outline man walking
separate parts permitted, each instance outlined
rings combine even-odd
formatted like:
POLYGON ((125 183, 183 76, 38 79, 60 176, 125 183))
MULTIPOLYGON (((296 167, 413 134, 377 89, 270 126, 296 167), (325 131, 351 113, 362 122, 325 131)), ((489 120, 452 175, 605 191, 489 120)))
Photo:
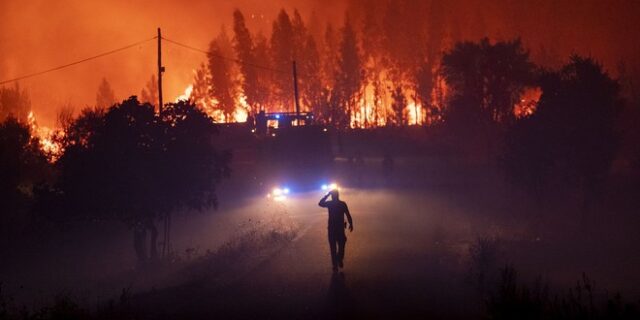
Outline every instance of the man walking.
POLYGON ((346 203, 343 201, 339 200, 339 191, 336 188, 325 195, 319 202, 319 207, 328 208, 328 238, 330 247, 331 257, 334 272, 338 272, 338 267, 343 268, 344 264, 345 245, 347 239, 345 233, 346 224, 344 221, 344 216, 346 215, 348 221, 350 233, 353 231, 353 222, 346 203), (331 196, 331 201, 327 201, 328 196, 331 196))

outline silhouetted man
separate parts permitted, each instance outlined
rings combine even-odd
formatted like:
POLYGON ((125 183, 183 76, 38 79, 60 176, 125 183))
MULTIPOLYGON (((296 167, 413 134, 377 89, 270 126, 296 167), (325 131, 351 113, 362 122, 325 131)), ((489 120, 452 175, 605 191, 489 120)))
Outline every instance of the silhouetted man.
POLYGON ((330 248, 332 263, 334 272, 338 272, 338 267, 343 268, 343 262, 345 251, 346 238, 345 231, 346 225, 344 221, 344 216, 346 215, 349 225, 349 230, 353 232, 353 222, 346 203, 339 200, 339 191, 335 189, 329 192, 320 200, 319 205, 321 207, 328 208, 328 237, 330 248), (331 196, 331 201, 327 201, 328 196, 331 196))

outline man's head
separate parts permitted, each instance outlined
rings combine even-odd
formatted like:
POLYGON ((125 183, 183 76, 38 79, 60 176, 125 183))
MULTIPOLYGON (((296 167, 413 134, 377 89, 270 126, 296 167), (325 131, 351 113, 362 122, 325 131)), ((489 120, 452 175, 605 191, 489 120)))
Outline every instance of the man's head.
POLYGON ((334 189, 329 192, 329 193, 332 197, 332 200, 336 201, 339 200, 339 193, 338 189, 334 189))

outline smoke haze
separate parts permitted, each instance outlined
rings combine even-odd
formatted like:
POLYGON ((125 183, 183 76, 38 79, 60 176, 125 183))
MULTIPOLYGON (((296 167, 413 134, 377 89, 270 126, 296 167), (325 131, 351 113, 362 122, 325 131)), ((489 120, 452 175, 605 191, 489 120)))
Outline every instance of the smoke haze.
MULTIPOLYGON (((224 24, 228 34, 232 35, 232 11, 237 8, 242 10, 253 33, 260 32, 269 37, 272 22, 281 8, 291 12, 297 8, 316 38, 328 21, 339 28, 347 9, 357 27, 363 8, 374 5, 385 10, 388 1, 289 0, 265 1, 240 0, 210 1, 201 0, 129 1, 123 0, 101 1, 56 1, 34 0, 30 1, 1 1, 0 6, 0 80, 10 79, 85 58, 155 36, 156 28, 161 27, 165 37, 205 50, 224 24)), ((461 0, 445 3, 418 1, 393 1, 394 5, 439 10, 444 32, 451 41, 475 40, 487 35, 492 40, 510 39, 519 36, 530 50, 534 61, 547 66, 558 66, 572 53, 591 56, 601 61, 609 72, 616 74, 622 61, 631 73, 638 74, 640 49, 637 45, 640 40, 635 24, 640 18, 640 2, 628 0, 612 1, 541 1, 498 1, 461 0)), ((109 81, 118 100, 138 94, 156 70, 156 42, 149 41, 134 48, 58 71, 20 81, 20 86, 27 89, 39 122, 45 125, 54 125, 56 112, 62 105, 71 105, 77 110, 95 104, 97 89, 103 76, 109 81)), ((193 71, 206 57, 202 54, 164 43, 163 60, 166 67, 164 101, 171 101, 182 93, 193 78, 193 71)), ((423 16, 416 16, 409 19, 429 19, 423 16)))

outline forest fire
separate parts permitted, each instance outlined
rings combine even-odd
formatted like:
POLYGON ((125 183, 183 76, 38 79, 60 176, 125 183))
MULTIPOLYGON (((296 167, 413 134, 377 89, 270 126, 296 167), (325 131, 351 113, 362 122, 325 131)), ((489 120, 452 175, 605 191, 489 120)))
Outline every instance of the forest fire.
MULTIPOLYGON (((204 53, 208 56, 193 72, 193 81, 177 99, 190 99, 218 122, 244 122, 250 114, 263 110, 267 112, 293 112, 298 103, 302 112, 312 112, 320 123, 343 128, 366 128, 384 126, 424 125, 437 122, 444 102, 446 90, 439 74, 435 57, 423 57, 422 61, 413 59, 410 65, 398 60, 402 58, 382 46, 368 48, 365 43, 370 40, 380 43, 384 40, 380 34, 369 34, 359 22, 346 20, 341 28, 336 31, 328 24, 323 36, 313 32, 296 9, 292 14, 282 9, 273 22, 273 28, 269 38, 250 30, 241 11, 237 9, 233 14, 233 34, 229 35, 224 28, 211 42, 208 50, 200 50, 167 38, 170 44, 204 53), (376 39, 364 40, 365 35, 376 39)), ((415 55, 415 48, 410 45, 403 47, 402 55, 415 55)), ((440 47, 442 42, 438 40, 432 46, 440 47)), ((374 18, 366 15, 365 19, 374 18)))
MULTIPOLYGON (((400 112, 405 125, 418 125, 431 123, 427 118, 426 108, 411 95, 407 98, 403 92, 400 96, 394 96, 390 94, 381 101, 376 101, 381 99, 375 97, 373 93, 374 87, 369 85, 361 90, 366 93, 362 95, 358 102, 357 107, 351 115, 349 124, 351 128, 364 128, 379 127, 391 124, 387 117, 400 116, 393 113, 400 112), (400 99, 399 110, 393 110, 396 108, 392 99, 400 99)), ((211 117, 215 122, 222 123, 235 123, 247 121, 250 112, 254 112, 247 103, 245 94, 241 94, 234 99, 234 108, 229 118, 224 113, 220 108, 218 100, 214 98, 202 97, 198 98, 193 95, 193 85, 191 84, 185 88, 184 93, 175 98, 176 102, 182 100, 191 100, 211 117)), ((268 112, 272 110, 277 111, 283 108, 264 106, 264 109, 268 112)), ((302 105, 302 112, 312 111, 310 106, 302 105)))
POLYGON ((175 99, 176 102, 182 100, 188 100, 192 101, 204 111, 217 123, 233 123, 246 122, 248 117, 248 111, 249 107, 246 103, 246 97, 241 96, 236 99, 234 103, 235 107, 229 118, 218 107, 218 102, 216 98, 202 97, 198 99, 193 95, 193 85, 190 85, 185 88, 184 93, 179 96, 175 99))
POLYGON ((28 115, 27 120, 29 126, 31 130, 32 138, 36 138, 38 140, 40 148, 49 159, 51 162, 55 162, 62 154, 64 150, 62 148, 60 144, 57 140, 61 135, 65 135, 63 131, 55 130, 45 126, 39 126, 37 122, 36 117, 33 111, 30 111, 28 115))
MULTIPOLYGON (((350 128, 363 128, 380 127, 395 123, 395 121, 402 121, 396 124, 411 125, 430 125, 443 120, 440 112, 445 106, 439 105, 432 105, 425 107, 416 97, 415 91, 408 91, 385 92, 383 96, 374 95, 375 86, 368 84, 361 89, 362 95, 358 101, 357 108, 350 116, 350 128), (390 120, 393 116, 397 119, 390 120)), ((188 85, 182 94, 174 100, 192 100, 210 116, 217 123, 235 123, 247 121, 251 108, 246 101, 246 96, 242 94, 234 100, 234 109, 229 118, 221 111, 215 98, 202 97, 196 100, 193 94, 193 85, 188 85)), ((538 87, 523 89, 519 102, 514 105, 513 112, 516 118, 520 118, 532 115, 542 94, 542 90, 538 87)), ((446 98, 446 84, 443 83, 439 88, 434 88, 431 93, 431 101, 436 101, 439 97, 441 104, 446 98)), ((303 105, 303 111, 311 111, 311 107, 303 105)), ((277 110, 279 109, 265 106, 266 110, 272 109, 277 110)))
POLYGON ((367 319, 371 318, 536 319, 640 319, 640 257, 634 244, 639 243, 640 125, 640 0, 320 0, 4 1, 0 2, 0 320, 37 319, 367 319))
MULTIPOLYGON (((302 107, 319 110, 317 101, 305 101, 308 84, 307 69, 315 64, 318 70, 311 74, 320 91, 335 88, 334 71, 339 65, 344 23, 347 16, 355 35, 364 84, 359 85, 360 94, 367 96, 366 112, 348 123, 385 124, 383 98, 368 88, 377 87, 379 92, 391 92, 400 84, 408 101, 419 100, 421 125, 433 122, 425 118, 439 117, 429 106, 443 104, 436 101, 426 103, 412 92, 417 82, 414 74, 424 62, 432 65, 436 72, 440 53, 448 51, 455 42, 480 40, 484 35, 493 40, 521 39, 529 51, 532 61, 545 67, 558 67, 572 53, 594 55, 615 76, 622 60, 627 74, 638 74, 636 35, 631 27, 636 1, 592 2, 582 8, 589 19, 581 19, 574 15, 553 16, 558 12, 572 12, 572 8, 582 6, 584 2, 571 0, 555 6, 550 3, 535 5, 526 1, 504 1, 488 5, 480 1, 459 0, 447 2, 435 1, 403 1, 396 5, 394 1, 338 1, 329 6, 320 1, 283 1, 278 3, 246 1, 236 2, 203 2, 203 10, 196 10, 175 0, 170 0, 148 9, 143 3, 120 2, 95 4, 85 3, 60 7, 48 2, 41 4, 46 9, 6 2, 3 12, 12 13, 3 19, 5 27, 22 31, 26 34, 6 32, 6 43, 16 43, 22 46, 5 46, 0 50, 5 58, 0 67, 5 79, 83 58, 63 51, 45 53, 37 48, 55 46, 61 43, 69 43, 85 29, 95 41, 74 43, 78 53, 96 53, 143 39, 153 31, 148 26, 162 25, 168 36, 208 52, 210 41, 217 37, 222 25, 226 26, 227 41, 219 52, 223 56, 266 68, 253 70, 263 78, 288 77, 281 87, 287 87, 291 96, 291 55, 282 55, 283 59, 275 59, 274 45, 282 42, 275 37, 273 25, 282 8, 288 13, 290 29, 281 29, 303 41, 291 42, 296 47, 295 57, 298 63, 302 107), (236 31, 233 13, 234 8, 241 9, 250 38, 253 54, 240 56, 236 52, 236 31), (113 21, 130 21, 131 28, 118 29, 120 43, 110 36, 113 21), (73 12, 78 25, 59 24, 58 10, 73 12), (304 46, 306 40, 297 36, 302 29, 313 40, 318 56, 308 55, 313 45, 304 46), (32 18, 42 11, 53 13, 37 21, 38 27, 32 28, 32 18), (164 13, 174 12, 190 19, 173 19, 164 13), (624 18, 609 20, 603 16, 613 12, 624 18), (612 27, 590 23, 601 20, 611 21, 612 27), (47 36, 48 31, 60 27, 55 37, 47 36), (98 11, 102 17, 100 21, 90 18, 98 11), (513 12, 531 12, 527 16, 508 14, 513 12), (142 18, 135 12, 146 12, 142 18), (544 17, 543 23, 533 17, 544 17)), ((142 61, 155 61, 157 52, 152 41, 117 56, 95 60, 71 73, 64 71, 25 81, 40 122, 52 127, 55 120, 55 109, 61 105, 50 105, 47 96, 71 105, 77 110, 94 102, 96 86, 104 76, 109 80, 119 101, 140 90, 155 70, 154 64, 142 61)), ((166 77, 174 79, 165 82, 164 94, 167 99, 181 95, 188 84, 192 70, 200 64, 202 56, 165 44, 166 77)), ((254 101, 251 93, 245 93, 252 107, 262 108, 262 103, 292 108, 290 101, 254 101)), ((415 108, 407 108, 408 123, 414 123, 415 108)), ((390 109, 390 101, 387 97, 384 108, 390 109)), ((239 73, 235 64, 234 76, 239 73)), ((246 81, 236 77, 234 81, 246 81)))

